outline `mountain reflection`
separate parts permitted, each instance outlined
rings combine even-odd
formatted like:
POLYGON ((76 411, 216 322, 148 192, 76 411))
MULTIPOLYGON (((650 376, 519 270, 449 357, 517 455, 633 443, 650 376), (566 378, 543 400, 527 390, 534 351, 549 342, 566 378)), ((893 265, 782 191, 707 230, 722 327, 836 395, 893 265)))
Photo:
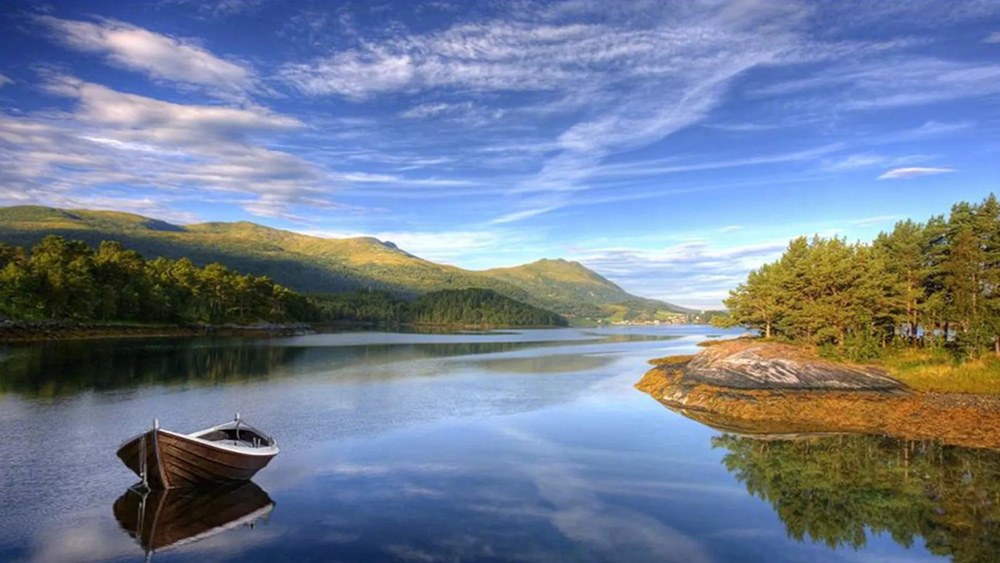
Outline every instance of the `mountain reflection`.
POLYGON ((252 482, 244 482, 203 489, 178 489, 140 492, 138 488, 129 488, 113 505, 114 516, 123 530, 133 537, 147 554, 205 539, 241 525, 253 526, 255 522, 267 516, 275 505, 266 492, 252 482))
POLYGON ((878 436, 854 435, 775 441, 725 435, 711 439, 713 447, 729 450, 722 462, 750 493, 772 504, 790 536, 801 542, 808 538, 833 548, 846 547, 859 548, 865 546, 870 534, 889 534, 896 542, 909 548, 920 537, 931 553, 952 558, 956 562, 996 561, 1000 554, 1000 451, 963 448, 926 441, 914 442, 878 436))

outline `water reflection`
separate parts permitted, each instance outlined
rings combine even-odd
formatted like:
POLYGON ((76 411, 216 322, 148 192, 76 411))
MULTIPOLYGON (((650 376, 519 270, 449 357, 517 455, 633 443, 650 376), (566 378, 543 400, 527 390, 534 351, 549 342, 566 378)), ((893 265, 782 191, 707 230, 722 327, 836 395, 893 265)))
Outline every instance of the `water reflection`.
POLYGON ((148 557, 155 552, 200 541, 239 526, 244 525, 252 528, 256 522, 268 516, 274 507, 274 503, 265 491, 251 481, 219 486, 207 489, 177 489, 153 491, 142 491, 139 485, 129 488, 113 505, 114 516, 123 530, 133 537, 148 557))
POLYGON ((581 346, 598 342, 602 344, 652 342, 679 338, 675 336, 612 333, 598 334, 567 330, 553 330, 518 333, 492 333, 488 335, 430 335, 379 333, 323 334, 283 339, 202 338, 198 339, 120 339, 41 342, 0 349, 0 393, 14 393, 33 398, 67 396, 90 390, 105 391, 156 385, 219 385, 279 378, 304 373, 322 373, 350 366, 367 366, 417 360, 505 353, 560 346, 581 346))
POLYGON ((292 362, 303 354, 303 349, 288 348, 211 345, 211 340, 173 341, 118 341, 80 341, 50 342, 12 350, 0 377, 0 392, 13 392, 32 397, 48 397, 69 395, 85 390, 107 390, 156 384, 173 384, 193 382, 208 384, 218 384, 265 377, 280 366, 292 362))
POLYGON ((879 436, 855 435, 775 441, 729 435, 712 438, 713 447, 728 450, 722 463, 752 494, 771 503, 792 538, 825 543, 829 548, 850 547, 857 549, 866 545, 872 534, 888 534, 898 543, 909 548, 920 537, 929 552, 960 562, 996 561, 1000 550, 1000 451, 942 445, 932 441, 908 441, 879 436))

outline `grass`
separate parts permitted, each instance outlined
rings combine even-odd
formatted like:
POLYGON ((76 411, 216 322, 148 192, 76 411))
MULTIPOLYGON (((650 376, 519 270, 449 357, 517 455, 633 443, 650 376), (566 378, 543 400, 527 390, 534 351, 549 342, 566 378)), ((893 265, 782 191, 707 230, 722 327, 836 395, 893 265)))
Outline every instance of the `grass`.
POLYGON ((1000 359, 992 356, 968 360, 958 365, 947 351, 909 348, 889 352, 879 363, 889 371, 890 375, 919 391, 982 394, 1000 394, 1000 359))
POLYGON ((667 356, 648 360, 648 363, 655 366, 659 366, 683 363, 689 361, 694 358, 694 355, 677 355, 673 356, 667 356))

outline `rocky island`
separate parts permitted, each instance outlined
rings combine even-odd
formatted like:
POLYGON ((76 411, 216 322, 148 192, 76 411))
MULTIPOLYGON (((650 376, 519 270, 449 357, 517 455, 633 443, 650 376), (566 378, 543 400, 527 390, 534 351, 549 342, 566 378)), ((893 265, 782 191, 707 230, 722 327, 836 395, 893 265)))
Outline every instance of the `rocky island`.
POLYGON ((669 408, 712 427, 734 433, 764 437, 785 437, 789 435, 847 433, 880 434, 912 440, 934 439, 949 444, 971 447, 1000 448, 1000 396, 919 392, 894 379, 879 367, 830 361, 820 358, 814 349, 752 339, 737 339, 712 346, 694 356, 669 357, 651 361, 655 366, 635 385, 669 408))

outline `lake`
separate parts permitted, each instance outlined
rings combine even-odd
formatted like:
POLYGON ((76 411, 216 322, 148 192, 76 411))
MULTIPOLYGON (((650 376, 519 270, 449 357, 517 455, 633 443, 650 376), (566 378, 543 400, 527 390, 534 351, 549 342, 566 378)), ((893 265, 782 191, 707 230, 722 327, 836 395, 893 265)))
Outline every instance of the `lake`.
MULTIPOLYGON (((276 437, 282 453, 254 479, 255 486, 205 495, 203 512, 234 519, 227 529, 154 552, 154 561, 512 561, 979 561, 1000 560, 1000 461, 996 452, 894 440, 877 436, 837 436, 811 440, 765 441, 723 434, 676 414, 633 388, 654 357, 697 352, 696 343, 723 331, 700 325, 507 331, 479 334, 336 333, 272 339, 124 339, 42 343, 0 348, 0 557, 5 561, 141 561, 151 540, 135 539, 123 529, 150 505, 168 505, 173 499, 140 502, 126 491, 138 480, 114 456, 119 443, 160 421, 165 428, 187 433, 228 420, 235 414, 276 437)), ((177 510, 154 525, 177 534, 204 531, 177 510)))

